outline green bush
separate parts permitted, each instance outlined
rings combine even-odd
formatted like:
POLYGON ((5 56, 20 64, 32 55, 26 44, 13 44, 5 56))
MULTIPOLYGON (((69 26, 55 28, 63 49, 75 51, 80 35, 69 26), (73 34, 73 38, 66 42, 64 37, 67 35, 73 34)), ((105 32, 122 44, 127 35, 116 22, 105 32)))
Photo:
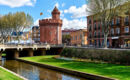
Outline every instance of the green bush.
POLYGON ((69 57, 73 57, 81 59, 87 59, 100 61, 104 61, 110 63, 127 64, 130 64, 130 50, 116 50, 106 49, 108 50, 102 49, 93 49, 87 48, 89 49, 83 49, 69 48, 64 48, 64 49, 61 54, 61 56, 69 57))

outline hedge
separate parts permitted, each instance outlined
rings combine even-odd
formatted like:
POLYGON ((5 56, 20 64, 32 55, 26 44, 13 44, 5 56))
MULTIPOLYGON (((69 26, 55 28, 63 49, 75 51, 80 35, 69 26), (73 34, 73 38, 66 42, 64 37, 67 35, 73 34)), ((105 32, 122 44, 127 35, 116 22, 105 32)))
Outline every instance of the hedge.
POLYGON ((70 48, 64 48, 61 54, 59 55, 66 57, 72 57, 70 58, 75 57, 73 58, 88 59, 93 60, 102 61, 110 63, 126 64, 128 64, 126 65, 130 64, 130 50, 118 50, 104 49, 89 49, 91 48, 84 49, 70 48))

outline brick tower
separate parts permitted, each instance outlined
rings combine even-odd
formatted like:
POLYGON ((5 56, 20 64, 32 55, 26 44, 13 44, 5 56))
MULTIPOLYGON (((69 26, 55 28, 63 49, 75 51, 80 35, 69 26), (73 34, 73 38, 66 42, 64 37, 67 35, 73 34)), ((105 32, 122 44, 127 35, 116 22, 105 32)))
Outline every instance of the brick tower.
POLYGON ((60 13, 58 9, 57 8, 56 6, 52 12, 52 19, 45 19, 39 20, 40 32, 40 41, 44 43, 54 44, 58 45, 56 44, 62 44, 62 33, 61 29, 62 25, 62 20, 60 18, 60 13))

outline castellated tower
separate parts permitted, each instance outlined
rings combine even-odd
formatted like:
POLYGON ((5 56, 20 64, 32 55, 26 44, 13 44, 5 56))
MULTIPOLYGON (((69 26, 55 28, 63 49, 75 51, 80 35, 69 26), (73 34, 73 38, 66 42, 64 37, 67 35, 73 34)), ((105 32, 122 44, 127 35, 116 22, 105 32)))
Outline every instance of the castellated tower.
POLYGON ((56 6, 52 12, 52 19, 45 19, 39 20, 40 32, 40 41, 44 43, 54 44, 59 45, 57 44, 62 44, 62 29, 61 31, 62 24, 62 20, 60 18, 60 13, 58 9, 57 8, 56 6))

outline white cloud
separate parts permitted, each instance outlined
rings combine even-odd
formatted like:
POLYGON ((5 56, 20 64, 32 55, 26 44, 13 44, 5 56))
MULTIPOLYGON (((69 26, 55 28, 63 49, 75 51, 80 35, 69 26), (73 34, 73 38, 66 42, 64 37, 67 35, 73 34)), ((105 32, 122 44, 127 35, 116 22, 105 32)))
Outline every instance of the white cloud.
POLYGON ((25 6, 25 5, 28 6, 33 6, 36 2, 36 0, 0 0, 0 5, 5 5, 11 7, 11 8, 25 6))
POLYGON ((74 18, 78 18, 85 17, 89 14, 86 12, 87 5, 85 4, 83 5, 82 6, 78 8, 76 6, 72 6, 68 9, 63 11, 65 12, 63 13, 69 13, 73 15, 70 17, 74 18))
POLYGON ((51 13, 52 10, 47 10, 47 12, 51 13))
POLYGON ((58 2, 53 6, 56 6, 58 8, 59 7, 59 3, 58 2))
POLYGON ((65 3, 61 3, 63 4, 60 6, 64 7, 65 5, 65 3))
POLYGON ((34 22, 34 26, 39 26, 39 19, 38 19, 34 22))
POLYGON ((63 19, 64 18, 64 14, 62 10, 60 10, 60 18, 63 19))
POLYGON ((77 19, 69 20, 65 18, 63 20, 63 24, 62 29, 66 28, 71 29, 69 28, 78 29, 82 29, 88 26, 87 25, 86 19, 77 19))

